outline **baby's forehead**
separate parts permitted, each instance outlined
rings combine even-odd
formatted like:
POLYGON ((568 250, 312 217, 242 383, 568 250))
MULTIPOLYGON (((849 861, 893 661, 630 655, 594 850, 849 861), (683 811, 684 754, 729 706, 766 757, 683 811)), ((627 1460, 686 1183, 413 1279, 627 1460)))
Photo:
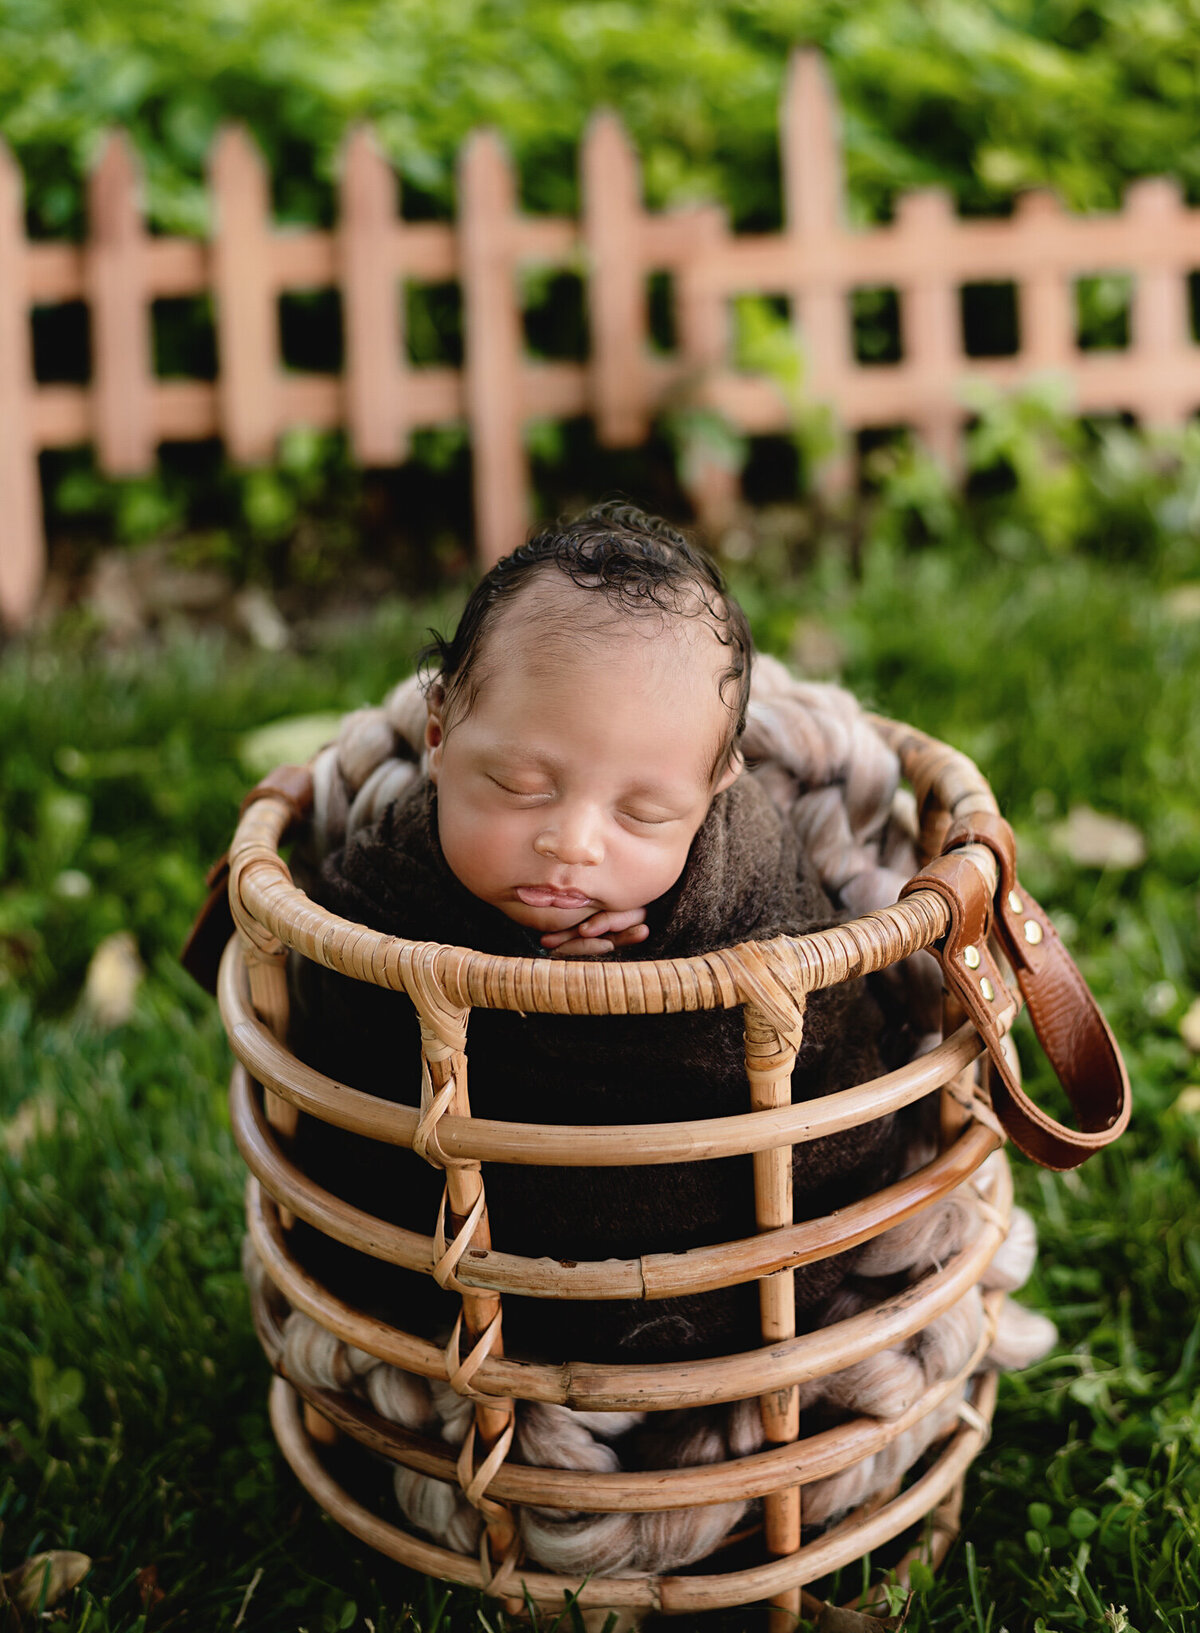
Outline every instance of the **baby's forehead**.
POLYGON ((575 581, 558 572, 538 574, 502 612, 490 633, 489 668, 527 659, 592 662, 598 652, 632 649, 668 666, 710 667, 720 653, 721 643, 697 587, 684 583, 665 600, 623 595, 599 584, 575 581))

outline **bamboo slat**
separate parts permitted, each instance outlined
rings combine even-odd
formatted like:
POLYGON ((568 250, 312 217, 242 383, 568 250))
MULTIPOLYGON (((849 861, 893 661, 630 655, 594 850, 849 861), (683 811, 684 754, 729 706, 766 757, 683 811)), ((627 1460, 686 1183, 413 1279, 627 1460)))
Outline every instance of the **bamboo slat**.
MULTIPOLYGON (((635 1125, 635 1133, 605 1125, 510 1124, 488 1119, 461 1120, 447 1114, 439 1123, 439 1141, 447 1154, 468 1160, 573 1167, 624 1166, 698 1161, 807 1142, 903 1108, 949 1082, 978 1058, 982 1047, 974 1030, 964 1026, 925 1056, 865 1084, 797 1105, 700 1121, 635 1125)), ((390 1144, 410 1147, 420 1118, 416 1108, 384 1101, 340 1084, 295 1060, 257 1020, 247 1000, 239 947, 232 942, 221 967, 220 1007, 234 1052, 253 1078, 301 1110, 341 1128, 390 1144)))
MULTIPOLYGON (((476 1391, 493 1396, 545 1401, 598 1411, 664 1410, 748 1399, 827 1375, 909 1338, 952 1305, 978 1281, 1003 1238, 1011 1202, 1011 1179, 1005 1168, 992 1200, 992 1209, 973 1242, 949 1259, 939 1270, 860 1315, 768 1347, 719 1358, 656 1364, 610 1364, 575 1361, 554 1365, 492 1355, 482 1362, 472 1381, 476 1391)), ((287 1299, 337 1336, 386 1361, 426 1377, 447 1378, 446 1354, 434 1344, 403 1333, 349 1306, 298 1266, 259 1191, 250 1189, 247 1214, 250 1233, 269 1276, 287 1299)))
MULTIPOLYGON (((996 1134, 976 1124, 924 1169, 825 1218, 802 1222, 750 1238, 674 1253, 648 1254, 636 1259, 562 1262, 474 1247, 455 1269, 455 1284, 505 1294, 562 1299, 661 1299, 717 1289, 802 1266, 851 1248, 923 1210, 969 1178, 998 1144, 996 1134)), ((252 1174, 279 1205, 334 1238, 370 1256, 421 1273, 431 1274, 437 1258, 433 1238, 381 1221, 313 1184, 280 1150, 242 1072, 235 1073, 231 1086, 231 1115, 238 1148, 252 1174)))
MULTIPOLYGON (((799 1004, 778 1026, 754 1003, 745 1004, 745 1058, 752 1106, 765 1111, 791 1103, 791 1074, 802 1037, 803 1014, 799 1004)), ((774 1232, 793 1225, 793 1153, 790 1145, 756 1153, 753 1160, 756 1219, 760 1231, 774 1232)), ((793 1338, 796 1332, 795 1286, 793 1274, 785 1269, 759 1281, 761 1332, 766 1346, 793 1338)), ((801 1544, 801 1499, 798 1485, 769 1492, 764 1503, 766 1547, 776 1556, 794 1554, 801 1544)), ((759 1399, 763 1430, 769 1444, 790 1444, 799 1433, 799 1396, 795 1385, 771 1389, 759 1399)), ((771 1633, 786 1633, 801 1612, 798 1583, 772 1599, 771 1633)))
MULTIPOLYGON (((804 1438, 725 1462, 679 1468, 601 1473, 505 1463, 489 1489, 505 1501, 571 1510, 585 1507, 592 1512, 659 1512, 686 1506, 759 1498, 793 1485, 804 1486, 844 1471, 887 1446, 956 1392, 970 1378, 990 1343, 996 1314, 1005 1295, 993 1292, 986 1295, 988 1318, 972 1355, 958 1373, 927 1389, 905 1412, 889 1420, 861 1417, 804 1438)), ((338 1429, 378 1454, 428 1476, 454 1483, 456 1459, 443 1442, 431 1440, 384 1419, 352 1395, 306 1387, 289 1378, 292 1387, 335 1423, 338 1429)), ((271 1364, 286 1376, 282 1362, 282 1331, 262 1298, 253 1300, 257 1330, 271 1364)))
MULTIPOLYGON (((807 1545, 787 1559, 725 1575, 651 1578, 569 1578, 518 1570, 518 1582, 536 1602, 561 1605, 563 1592, 574 1594, 581 1608, 629 1606, 678 1615, 755 1602, 828 1573, 877 1548, 932 1509, 954 1488, 981 1445, 987 1429, 966 1425, 954 1435, 931 1469, 899 1498, 866 1519, 862 1525, 807 1545)), ((301 1432, 296 1398, 284 1380, 275 1380, 270 1399, 272 1425, 285 1457, 307 1490, 347 1530, 390 1558, 441 1579, 487 1590, 488 1579, 479 1562, 411 1536, 366 1510, 338 1486, 312 1453, 301 1432)), ((995 1397, 995 1375, 984 1375, 974 1403, 983 1420, 989 1420, 995 1397)))

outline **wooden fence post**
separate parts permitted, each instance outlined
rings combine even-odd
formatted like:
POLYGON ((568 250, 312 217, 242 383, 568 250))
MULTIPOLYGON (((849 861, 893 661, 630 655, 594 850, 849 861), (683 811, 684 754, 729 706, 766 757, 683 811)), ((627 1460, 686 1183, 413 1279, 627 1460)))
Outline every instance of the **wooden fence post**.
MULTIPOLYGON (((1020 350, 1034 370, 1061 371, 1069 368, 1075 354, 1073 301, 1070 281, 1052 262, 1048 261, 1024 278, 1018 286, 1018 317, 1020 350)), ((1064 215, 1059 201, 1051 192, 1040 190, 1025 194, 1017 201, 1013 230, 1041 236, 1054 232, 1064 215)))
POLYGON ((459 236, 465 334, 464 385, 472 447, 476 546, 482 567, 489 567, 523 543, 528 516, 528 471, 523 441, 522 328, 515 278, 515 183, 510 161, 494 131, 473 133, 463 151, 459 176, 459 236))
MULTIPOLYGON (((810 270, 824 248, 843 232, 843 181, 836 98, 823 58, 815 49, 794 54, 787 77, 780 127, 785 224, 797 273, 792 291, 793 319, 800 333, 807 365, 805 392, 815 403, 836 401, 853 365, 848 289, 833 278, 810 270)), ((843 427, 836 428, 837 445, 816 474, 817 484, 826 494, 843 490, 853 482, 854 469, 843 427)))
POLYGON ((339 274, 344 303, 346 416, 350 442, 355 458, 364 465, 390 465, 404 461, 408 451, 408 437, 401 410, 406 363, 403 348, 401 297, 393 248, 398 219, 398 187, 391 167, 366 127, 358 127, 344 146, 339 192, 340 220, 337 235, 339 274))
MULTIPOLYGON (((712 274, 728 235, 724 212, 716 206, 702 206, 687 213, 688 244, 686 254, 678 267, 676 309, 679 343, 687 403, 709 407, 711 380, 729 357, 730 326, 727 300, 712 274)), ((686 460, 681 479, 700 523, 710 537, 718 537, 731 522, 740 493, 740 473, 699 446, 686 460)))
POLYGON ((606 447, 634 446, 647 437, 650 425, 649 384, 647 377, 648 309, 641 229, 642 212, 637 157, 617 117, 610 112, 596 116, 588 127, 581 155, 584 234, 588 260, 588 294, 591 341, 591 393, 597 440, 606 447))
POLYGON ((1185 423, 1191 403, 1180 393, 1172 363, 1191 345, 1186 264, 1179 258, 1154 253, 1149 244, 1171 237, 1170 229, 1185 212, 1179 186, 1172 178, 1156 177, 1137 181, 1128 190, 1124 203, 1132 238, 1143 241, 1133 296, 1130 343, 1146 383, 1138 416, 1148 425, 1164 427, 1185 423))
POLYGON ((100 467, 112 475, 140 475, 153 468, 155 456, 152 394, 153 368, 150 315, 146 287, 146 246, 138 196, 140 177, 128 136, 118 132, 110 135, 88 183, 89 238, 86 253, 86 284, 91 310, 92 379, 91 412, 93 437, 100 467))
POLYGON ((957 381, 961 370, 960 319, 953 279, 947 272, 945 248, 957 225, 949 197, 943 190, 930 188, 904 195, 897 204, 897 230, 908 243, 922 247, 915 259, 921 270, 913 274, 901 294, 901 328, 904 353, 916 385, 912 419, 929 449, 951 474, 958 474, 961 464, 961 432, 963 413, 956 399, 957 381))
POLYGON ((273 455, 278 432, 278 341, 277 294, 269 233, 270 201, 267 177, 262 157, 244 127, 226 127, 218 137, 211 168, 215 223, 212 259, 219 364, 218 397, 221 432, 230 458, 247 463, 266 461, 273 455))
POLYGON ((0 620, 13 629, 25 624, 34 611, 46 568, 33 417, 34 387, 30 319, 30 297, 24 228, 24 180, 7 146, 0 141, 0 513, 4 517, 0 545, 0 620))

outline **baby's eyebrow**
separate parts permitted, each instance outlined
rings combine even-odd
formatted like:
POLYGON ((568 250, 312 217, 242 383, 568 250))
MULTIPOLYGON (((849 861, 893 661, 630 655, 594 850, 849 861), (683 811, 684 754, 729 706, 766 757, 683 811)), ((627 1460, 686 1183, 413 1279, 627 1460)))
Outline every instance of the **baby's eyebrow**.
POLYGON ((526 767, 532 767, 552 773, 558 772, 561 768, 560 763, 554 756, 542 753, 518 742, 510 742, 493 745, 485 751, 484 758, 495 762, 526 767))
POLYGON ((642 781, 627 786, 623 793, 625 798, 645 799, 667 808, 673 808, 680 804, 680 791, 651 781, 642 781))

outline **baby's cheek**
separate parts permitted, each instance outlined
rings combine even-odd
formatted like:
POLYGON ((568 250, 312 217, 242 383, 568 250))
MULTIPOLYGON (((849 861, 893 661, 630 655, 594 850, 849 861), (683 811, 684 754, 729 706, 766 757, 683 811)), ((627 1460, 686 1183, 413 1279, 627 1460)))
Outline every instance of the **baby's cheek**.
POLYGON ((685 867, 690 844, 684 845, 677 840, 659 844, 649 841, 642 845, 636 858, 631 858, 629 883, 632 888, 631 900, 626 905, 644 907, 670 889, 679 878, 685 867))

